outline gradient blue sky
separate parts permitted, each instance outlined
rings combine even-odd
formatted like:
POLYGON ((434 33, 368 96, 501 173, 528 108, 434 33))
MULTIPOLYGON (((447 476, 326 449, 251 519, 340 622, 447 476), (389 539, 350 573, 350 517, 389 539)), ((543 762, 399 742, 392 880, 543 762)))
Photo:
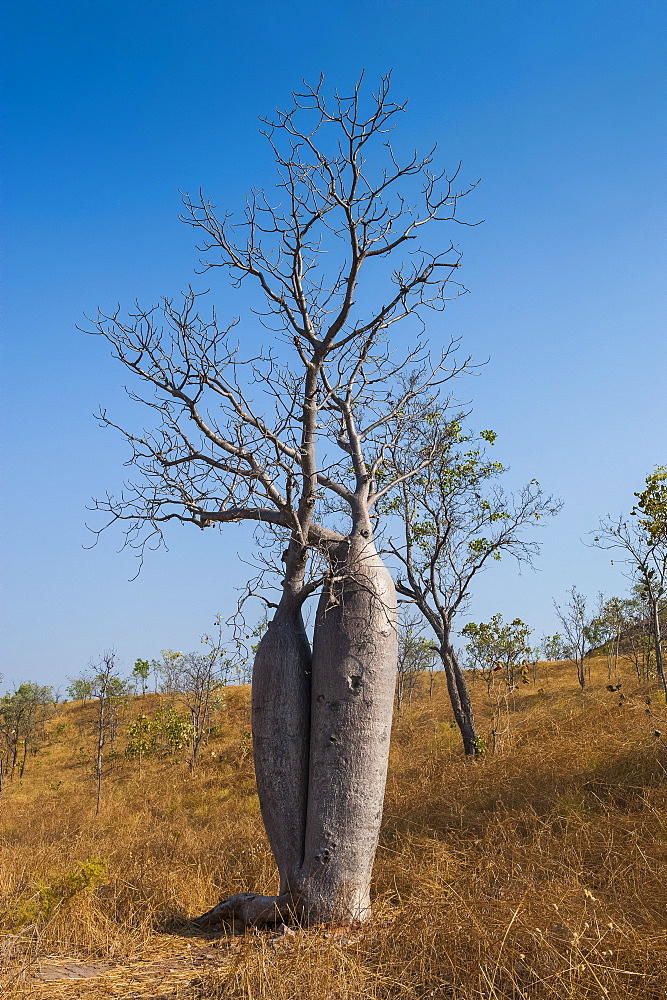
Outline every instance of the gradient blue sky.
MULTIPOLYGON (((91 417, 101 403, 121 417, 129 409, 121 391, 124 374, 100 341, 75 331, 84 311, 176 293, 190 281, 196 258, 192 231, 178 222, 179 189, 203 189, 218 205, 239 208, 248 185, 271 183, 272 161, 258 130, 257 116, 288 102, 290 90, 324 72, 331 86, 349 87, 364 67, 371 82, 392 67, 395 95, 410 101, 399 131, 401 143, 425 149, 437 141, 444 164, 463 162, 463 178, 483 181, 468 202, 468 216, 486 219, 484 226, 457 233, 465 254, 463 279, 472 293, 449 307, 433 335, 461 335, 466 351, 490 362, 469 389, 475 425, 497 430, 496 456, 511 465, 510 483, 536 478, 566 502, 561 516, 541 529, 539 570, 518 575, 511 563, 492 568, 476 591, 470 614, 477 621, 498 611, 525 619, 539 633, 556 629, 552 605, 574 581, 587 594, 624 592, 625 582, 608 557, 581 544, 601 515, 627 509, 651 467, 665 462, 664 145, 666 4, 580 0, 411 0, 228 2, 213 0, 5 0, 2 10, 3 262, 2 452, 3 654, 5 685, 27 678, 58 684, 80 672, 105 648, 115 646, 124 669, 166 647, 193 649, 217 613, 228 612, 244 573, 237 554, 246 536, 232 526, 222 535, 177 526, 169 535, 170 551, 152 555, 135 583, 133 559, 114 532, 86 551, 85 506, 91 496, 118 489, 123 477, 124 445, 91 417)), ((221 280, 212 288, 223 315, 236 312, 233 296, 221 280)))

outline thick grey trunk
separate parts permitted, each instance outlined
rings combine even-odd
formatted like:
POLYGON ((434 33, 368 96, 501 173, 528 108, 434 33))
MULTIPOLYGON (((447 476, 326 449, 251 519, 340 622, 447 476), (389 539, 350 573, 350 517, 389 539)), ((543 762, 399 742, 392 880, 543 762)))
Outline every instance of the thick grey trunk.
POLYGON ((308 785, 310 717, 311 653, 298 603, 286 594, 260 642, 254 662, 252 685, 252 724, 255 770, 262 817, 270 844, 280 872, 280 894, 286 893, 291 887, 303 861, 308 785))
POLYGON ((388 759, 397 658, 396 596, 392 579, 369 538, 356 533, 341 543, 332 561, 332 569, 320 599, 315 624, 312 675, 310 764, 305 852, 298 908, 309 921, 349 921, 366 919, 370 912, 370 879, 379 836, 388 759))
POLYGON ((261 926, 296 917, 312 922, 364 920, 370 913, 370 881, 379 835, 388 760, 397 658, 396 596, 393 581, 371 541, 358 532, 338 544, 331 556, 332 566, 317 609, 312 659, 297 600, 287 586, 281 603, 258 648, 253 671, 252 714, 256 777, 262 816, 280 874, 280 895, 272 897, 243 893, 225 900, 191 922, 203 928, 223 923, 261 926))

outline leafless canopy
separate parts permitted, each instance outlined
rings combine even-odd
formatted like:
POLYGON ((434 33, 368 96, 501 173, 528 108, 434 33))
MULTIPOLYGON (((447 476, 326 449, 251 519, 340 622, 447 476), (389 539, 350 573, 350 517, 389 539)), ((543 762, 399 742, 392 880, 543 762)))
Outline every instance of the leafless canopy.
POLYGON ((221 213, 203 196, 184 196, 184 221, 199 231, 203 270, 224 269, 235 288, 250 282, 255 306, 248 319, 223 323, 192 287, 179 300, 167 298, 151 308, 136 307, 129 315, 99 312, 90 331, 107 339, 115 357, 139 379, 129 396, 152 411, 153 429, 133 432, 118 426, 102 409, 100 423, 117 428, 132 448, 128 464, 136 472, 120 494, 95 501, 94 509, 106 515, 103 528, 122 521, 126 542, 142 555, 146 545, 161 544, 164 523, 173 520, 206 526, 247 520, 266 525, 304 551, 338 539, 341 510, 356 524, 367 521, 378 501, 429 464, 434 455, 423 452, 403 464, 399 475, 386 476, 387 455, 398 446, 403 415, 429 406, 443 384, 469 367, 469 359, 455 359, 455 341, 448 342, 433 361, 417 340, 427 310, 442 310, 448 300, 466 291, 455 279, 461 255, 453 241, 431 251, 422 235, 429 226, 457 224, 459 201, 471 189, 458 187, 458 168, 450 174, 434 169, 434 154, 398 156, 388 137, 404 108, 389 97, 389 77, 384 77, 377 92, 366 99, 360 80, 350 96, 325 100, 322 81, 293 95, 293 106, 264 125, 278 168, 276 191, 252 190, 240 221, 221 213), (389 347, 388 330, 405 322, 412 346, 401 352, 389 347), (273 332, 269 346, 245 353, 242 345, 262 343, 260 325, 273 332), (372 294, 359 285, 363 270, 372 294))

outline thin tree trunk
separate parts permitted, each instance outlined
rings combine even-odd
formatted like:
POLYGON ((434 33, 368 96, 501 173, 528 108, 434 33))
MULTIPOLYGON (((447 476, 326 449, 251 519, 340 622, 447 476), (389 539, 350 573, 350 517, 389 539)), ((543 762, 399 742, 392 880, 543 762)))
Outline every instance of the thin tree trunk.
POLYGON ((404 687, 404 681, 402 673, 398 673, 397 678, 397 715, 400 716, 402 707, 404 687))
POLYGON ((445 673, 451 705, 463 741, 464 751, 467 756, 475 756, 479 751, 478 739, 476 731, 473 710, 466 681, 448 635, 444 635, 440 648, 440 654, 445 673))
POLYGON ((98 722, 98 738, 96 764, 97 798, 96 805, 96 814, 99 814, 101 805, 102 777, 103 750, 104 746, 104 723, 105 709, 104 696, 100 694, 98 722))
POLYGON ((652 605, 652 621, 655 650, 656 664, 656 670, 659 678, 662 683, 665 694, 666 702, 667 700, 667 680, 664 672, 661 641, 661 629, 658 602, 653 600, 652 605))

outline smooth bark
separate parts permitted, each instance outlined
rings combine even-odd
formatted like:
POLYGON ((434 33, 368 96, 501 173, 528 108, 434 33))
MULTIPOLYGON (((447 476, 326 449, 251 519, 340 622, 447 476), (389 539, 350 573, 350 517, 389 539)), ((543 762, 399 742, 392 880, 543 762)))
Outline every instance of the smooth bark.
POLYGON ((250 926, 261 927, 273 926, 290 920, 294 912, 294 906, 290 892, 277 896, 269 896, 251 893, 239 893, 222 901, 200 916, 191 920, 190 923, 199 929, 206 930, 214 929, 223 924, 242 930, 250 926))
POLYGON ((365 919, 370 913, 370 879, 379 836, 388 760, 397 656, 396 596, 393 582, 372 541, 357 532, 339 546, 319 602, 314 637, 311 714, 310 767, 305 855, 300 893, 300 909, 307 920, 346 922, 365 919))
POLYGON ((252 699, 252 724, 255 770, 262 817, 270 844, 280 872, 280 893, 289 892, 302 865, 305 835, 308 788, 310 717, 311 651, 302 620, 300 606, 291 595, 285 595, 259 644, 253 668, 252 699))
POLYGON ((298 603, 287 589, 257 651, 253 675, 253 734, 258 792, 264 823, 280 872, 280 895, 266 896, 244 893, 226 899, 192 922, 200 928, 226 924, 264 926, 297 917, 307 923, 332 921, 349 922, 367 919, 370 914, 370 882, 379 836, 389 751, 397 655, 396 597, 392 578, 370 540, 359 532, 330 548, 331 566, 317 608, 312 659, 298 603))

